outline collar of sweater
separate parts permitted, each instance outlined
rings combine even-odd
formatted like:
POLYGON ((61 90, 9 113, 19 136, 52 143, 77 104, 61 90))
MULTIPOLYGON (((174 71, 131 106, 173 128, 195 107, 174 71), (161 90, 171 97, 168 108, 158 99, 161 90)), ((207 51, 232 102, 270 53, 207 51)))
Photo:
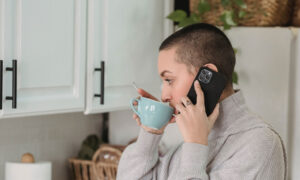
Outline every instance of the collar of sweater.
POLYGON ((227 97, 220 102, 219 116, 218 117, 209 135, 208 139, 211 140, 215 139, 219 137, 222 137, 248 130, 254 128, 271 126, 265 122, 257 115, 251 112, 248 108, 245 102, 245 100, 243 94, 241 90, 235 90, 235 93, 227 97))

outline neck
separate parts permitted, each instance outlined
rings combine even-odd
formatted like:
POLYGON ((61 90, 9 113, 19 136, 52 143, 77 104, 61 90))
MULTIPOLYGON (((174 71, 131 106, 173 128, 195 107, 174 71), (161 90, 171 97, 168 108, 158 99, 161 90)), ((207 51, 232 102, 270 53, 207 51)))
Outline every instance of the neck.
POLYGON ((223 101, 223 100, 229 96, 230 96, 236 92, 234 91, 233 87, 229 87, 231 88, 226 88, 221 95, 219 102, 223 101))

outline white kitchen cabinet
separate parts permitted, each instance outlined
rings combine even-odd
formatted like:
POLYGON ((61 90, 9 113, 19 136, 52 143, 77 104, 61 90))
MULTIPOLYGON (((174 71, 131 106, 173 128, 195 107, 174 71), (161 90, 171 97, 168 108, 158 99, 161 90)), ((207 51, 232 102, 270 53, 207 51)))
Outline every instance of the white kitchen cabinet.
POLYGON ((3 61, 3 106, 0 117, 12 117, 78 111, 84 111, 85 86, 86 34, 86 0, 28 0, 24 1, 20 0, 0 0, 0 57, 3 61), (16 84, 17 100, 17 104, 16 108, 12 108, 12 101, 5 98, 7 96, 12 96, 12 72, 4 70, 12 65, 13 58, 17 60, 17 79, 16 84))
POLYGON ((125 109, 129 109, 129 102, 131 98, 138 96, 132 85, 133 80, 137 86, 143 88, 159 98, 160 92, 160 82, 157 70, 157 62, 158 48, 164 37, 165 18, 165 7, 166 1, 156 0, 147 1, 133 0, 121 1, 123 0, 88 0, 88 14, 87 69, 87 86, 86 107, 85 114, 104 112, 125 109), (100 68, 100 61, 104 61, 104 71, 102 78, 104 82, 101 79, 101 71, 95 71, 95 68, 100 68), (104 97, 101 92, 101 85, 103 87, 104 97), (101 94, 102 97, 95 97, 95 94, 101 94), (103 104, 100 103, 103 96, 103 104))

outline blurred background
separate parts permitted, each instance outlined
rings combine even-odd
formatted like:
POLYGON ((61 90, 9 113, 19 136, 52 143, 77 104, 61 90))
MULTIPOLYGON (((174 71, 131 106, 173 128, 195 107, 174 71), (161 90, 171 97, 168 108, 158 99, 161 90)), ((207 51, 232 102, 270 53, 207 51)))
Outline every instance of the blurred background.
MULTIPOLYGON (((30 156, 23 156, 23 161, 35 161, 36 166, 41 169, 40 178, 56 180, 77 179, 88 180, 95 178, 103 179, 115 177, 118 160, 124 148, 137 137, 139 129, 132 117, 132 112, 129 107, 129 100, 139 95, 132 86, 132 82, 159 98, 161 82, 157 70, 158 45, 168 36, 182 27, 199 22, 204 22, 216 25, 228 35, 236 52, 236 64, 234 76, 234 89, 242 89, 250 109, 272 125, 283 139, 288 155, 288 175, 290 180, 300 179, 300 158, 297 153, 300 149, 300 110, 300 40, 299 36, 300 18, 300 0, 273 1, 269 0, 156 0, 148 1, 130 0, 126 1, 116 0, 54 0, 50 1, 44 0, 0 0, 0 169, 0 180, 4 180, 9 173, 22 173, 25 164, 21 162, 23 154, 29 152, 30 156), (21 169, 13 167, 8 168, 9 162, 18 162, 22 165, 21 169), (43 160, 47 162, 50 167, 42 165, 43 160), (93 169, 96 164, 97 170, 93 169)), ((163 150, 167 150, 181 142, 182 138, 176 124, 171 124, 167 128, 160 145, 163 150)), ((19 180, 8 178, 5 180, 19 180)))

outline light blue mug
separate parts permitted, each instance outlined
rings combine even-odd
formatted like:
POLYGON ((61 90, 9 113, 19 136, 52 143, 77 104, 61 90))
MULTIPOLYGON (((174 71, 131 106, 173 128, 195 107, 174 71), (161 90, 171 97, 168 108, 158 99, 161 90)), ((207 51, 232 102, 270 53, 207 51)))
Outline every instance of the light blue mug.
POLYGON ((145 126, 158 130, 162 128, 163 126, 167 124, 172 117, 173 112, 174 114, 174 109, 171 107, 167 105, 157 101, 148 98, 142 97, 139 99, 135 98, 131 99, 130 105, 133 111, 139 116, 141 123, 145 126), (138 102, 138 107, 137 110, 133 104, 135 101, 138 102))

